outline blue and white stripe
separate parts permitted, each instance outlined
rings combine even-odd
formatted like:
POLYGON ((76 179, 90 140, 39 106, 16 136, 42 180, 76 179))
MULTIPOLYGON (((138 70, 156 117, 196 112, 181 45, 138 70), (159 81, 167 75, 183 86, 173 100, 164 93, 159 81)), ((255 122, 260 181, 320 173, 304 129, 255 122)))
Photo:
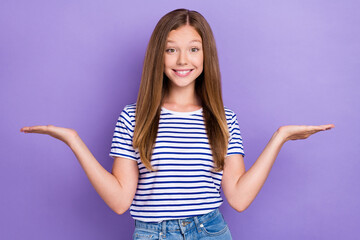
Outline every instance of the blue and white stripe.
MULTIPOLYGON (((121 113, 116 124, 110 152, 111 157, 122 157, 136 160, 139 168, 139 179, 136 193, 130 209, 130 213, 134 219, 149 222, 159 222, 163 220, 184 218, 197 215, 205 214, 219 207, 223 201, 220 194, 222 172, 212 172, 213 160, 206 132, 201 109, 191 112, 175 112, 162 108, 160 117, 158 133, 150 164, 158 171, 149 172, 141 162, 139 152, 131 146, 135 123, 135 113, 136 103, 126 106, 121 113)), ((230 135, 227 155, 236 154, 244 154, 242 140, 236 115, 232 110, 224 107, 230 135)))

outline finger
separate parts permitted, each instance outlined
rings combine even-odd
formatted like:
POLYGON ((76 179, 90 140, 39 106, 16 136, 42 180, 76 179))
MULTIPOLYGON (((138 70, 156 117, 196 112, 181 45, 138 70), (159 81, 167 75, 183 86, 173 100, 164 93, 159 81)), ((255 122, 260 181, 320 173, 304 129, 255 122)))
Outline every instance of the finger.
POLYGON ((325 125, 311 126, 310 125, 311 130, 309 132, 309 136, 314 134, 318 132, 328 130, 335 127, 333 124, 329 124, 325 125))
POLYGON ((30 127, 24 127, 20 129, 20 133, 21 132, 27 133, 30 129, 30 127))
POLYGON ((328 130, 335 127, 335 125, 333 124, 328 124, 324 125, 310 126, 308 126, 312 129, 310 130, 314 130, 321 131, 328 130))
POLYGON ((323 130, 324 130, 324 127, 322 126, 306 126, 305 130, 304 128, 305 132, 307 132, 312 134, 323 130))
POLYGON ((48 127, 49 126, 31 126, 29 127, 24 127, 19 131, 26 133, 43 133, 41 134, 47 133, 48 127))
POLYGON ((334 128, 336 126, 333 124, 328 124, 326 125, 322 125, 326 128, 324 129, 327 130, 334 128))
POLYGON ((333 124, 327 124, 325 125, 320 125, 318 126, 321 130, 322 131, 331 129, 335 127, 335 125, 333 124))

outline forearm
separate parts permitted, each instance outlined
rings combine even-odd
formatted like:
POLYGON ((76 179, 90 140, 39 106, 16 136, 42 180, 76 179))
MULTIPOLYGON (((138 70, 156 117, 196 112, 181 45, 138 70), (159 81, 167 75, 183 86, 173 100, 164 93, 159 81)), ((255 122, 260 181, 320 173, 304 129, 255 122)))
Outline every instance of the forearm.
POLYGON ((282 147, 285 142, 285 138, 280 134, 279 130, 274 133, 272 137, 256 161, 250 169, 240 177, 236 183, 235 190, 236 195, 235 197, 238 207, 241 211, 246 209, 251 203, 255 198, 261 189, 264 184, 277 157, 282 147))
POLYGON ((130 201, 126 196, 124 189, 121 184, 114 175, 110 173, 105 169, 101 165, 95 158, 88 148, 79 136, 76 134, 68 141, 67 145, 71 148, 91 183, 97 192, 100 196, 111 209, 117 213, 121 213, 125 211, 128 207, 130 201))

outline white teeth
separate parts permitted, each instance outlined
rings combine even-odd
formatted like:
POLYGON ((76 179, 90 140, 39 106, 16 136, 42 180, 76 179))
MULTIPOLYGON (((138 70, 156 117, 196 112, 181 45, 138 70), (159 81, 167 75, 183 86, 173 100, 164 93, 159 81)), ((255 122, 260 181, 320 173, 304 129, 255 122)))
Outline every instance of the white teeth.
POLYGON ((189 72, 191 71, 190 70, 186 71, 178 71, 176 72, 182 75, 184 75, 188 73, 189 72))

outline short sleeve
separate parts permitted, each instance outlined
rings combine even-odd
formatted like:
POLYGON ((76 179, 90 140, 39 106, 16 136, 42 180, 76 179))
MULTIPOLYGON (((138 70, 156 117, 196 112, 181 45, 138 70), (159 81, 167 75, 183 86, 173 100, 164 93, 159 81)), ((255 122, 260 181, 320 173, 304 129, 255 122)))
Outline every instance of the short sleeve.
POLYGON ((240 154, 244 156, 245 156, 244 150, 243 147, 243 143, 236 114, 232 111, 230 110, 231 115, 231 119, 228 121, 229 133, 230 134, 228 148, 227 155, 225 156, 228 156, 232 154, 240 154))
POLYGON ((117 121, 114 132, 112 140, 111 149, 109 155, 112 157, 122 157, 131 159, 137 161, 137 155, 132 145, 133 133, 134 131, 135 119, 134 115, 127 106, 122 110, 122 111, 117 121))

